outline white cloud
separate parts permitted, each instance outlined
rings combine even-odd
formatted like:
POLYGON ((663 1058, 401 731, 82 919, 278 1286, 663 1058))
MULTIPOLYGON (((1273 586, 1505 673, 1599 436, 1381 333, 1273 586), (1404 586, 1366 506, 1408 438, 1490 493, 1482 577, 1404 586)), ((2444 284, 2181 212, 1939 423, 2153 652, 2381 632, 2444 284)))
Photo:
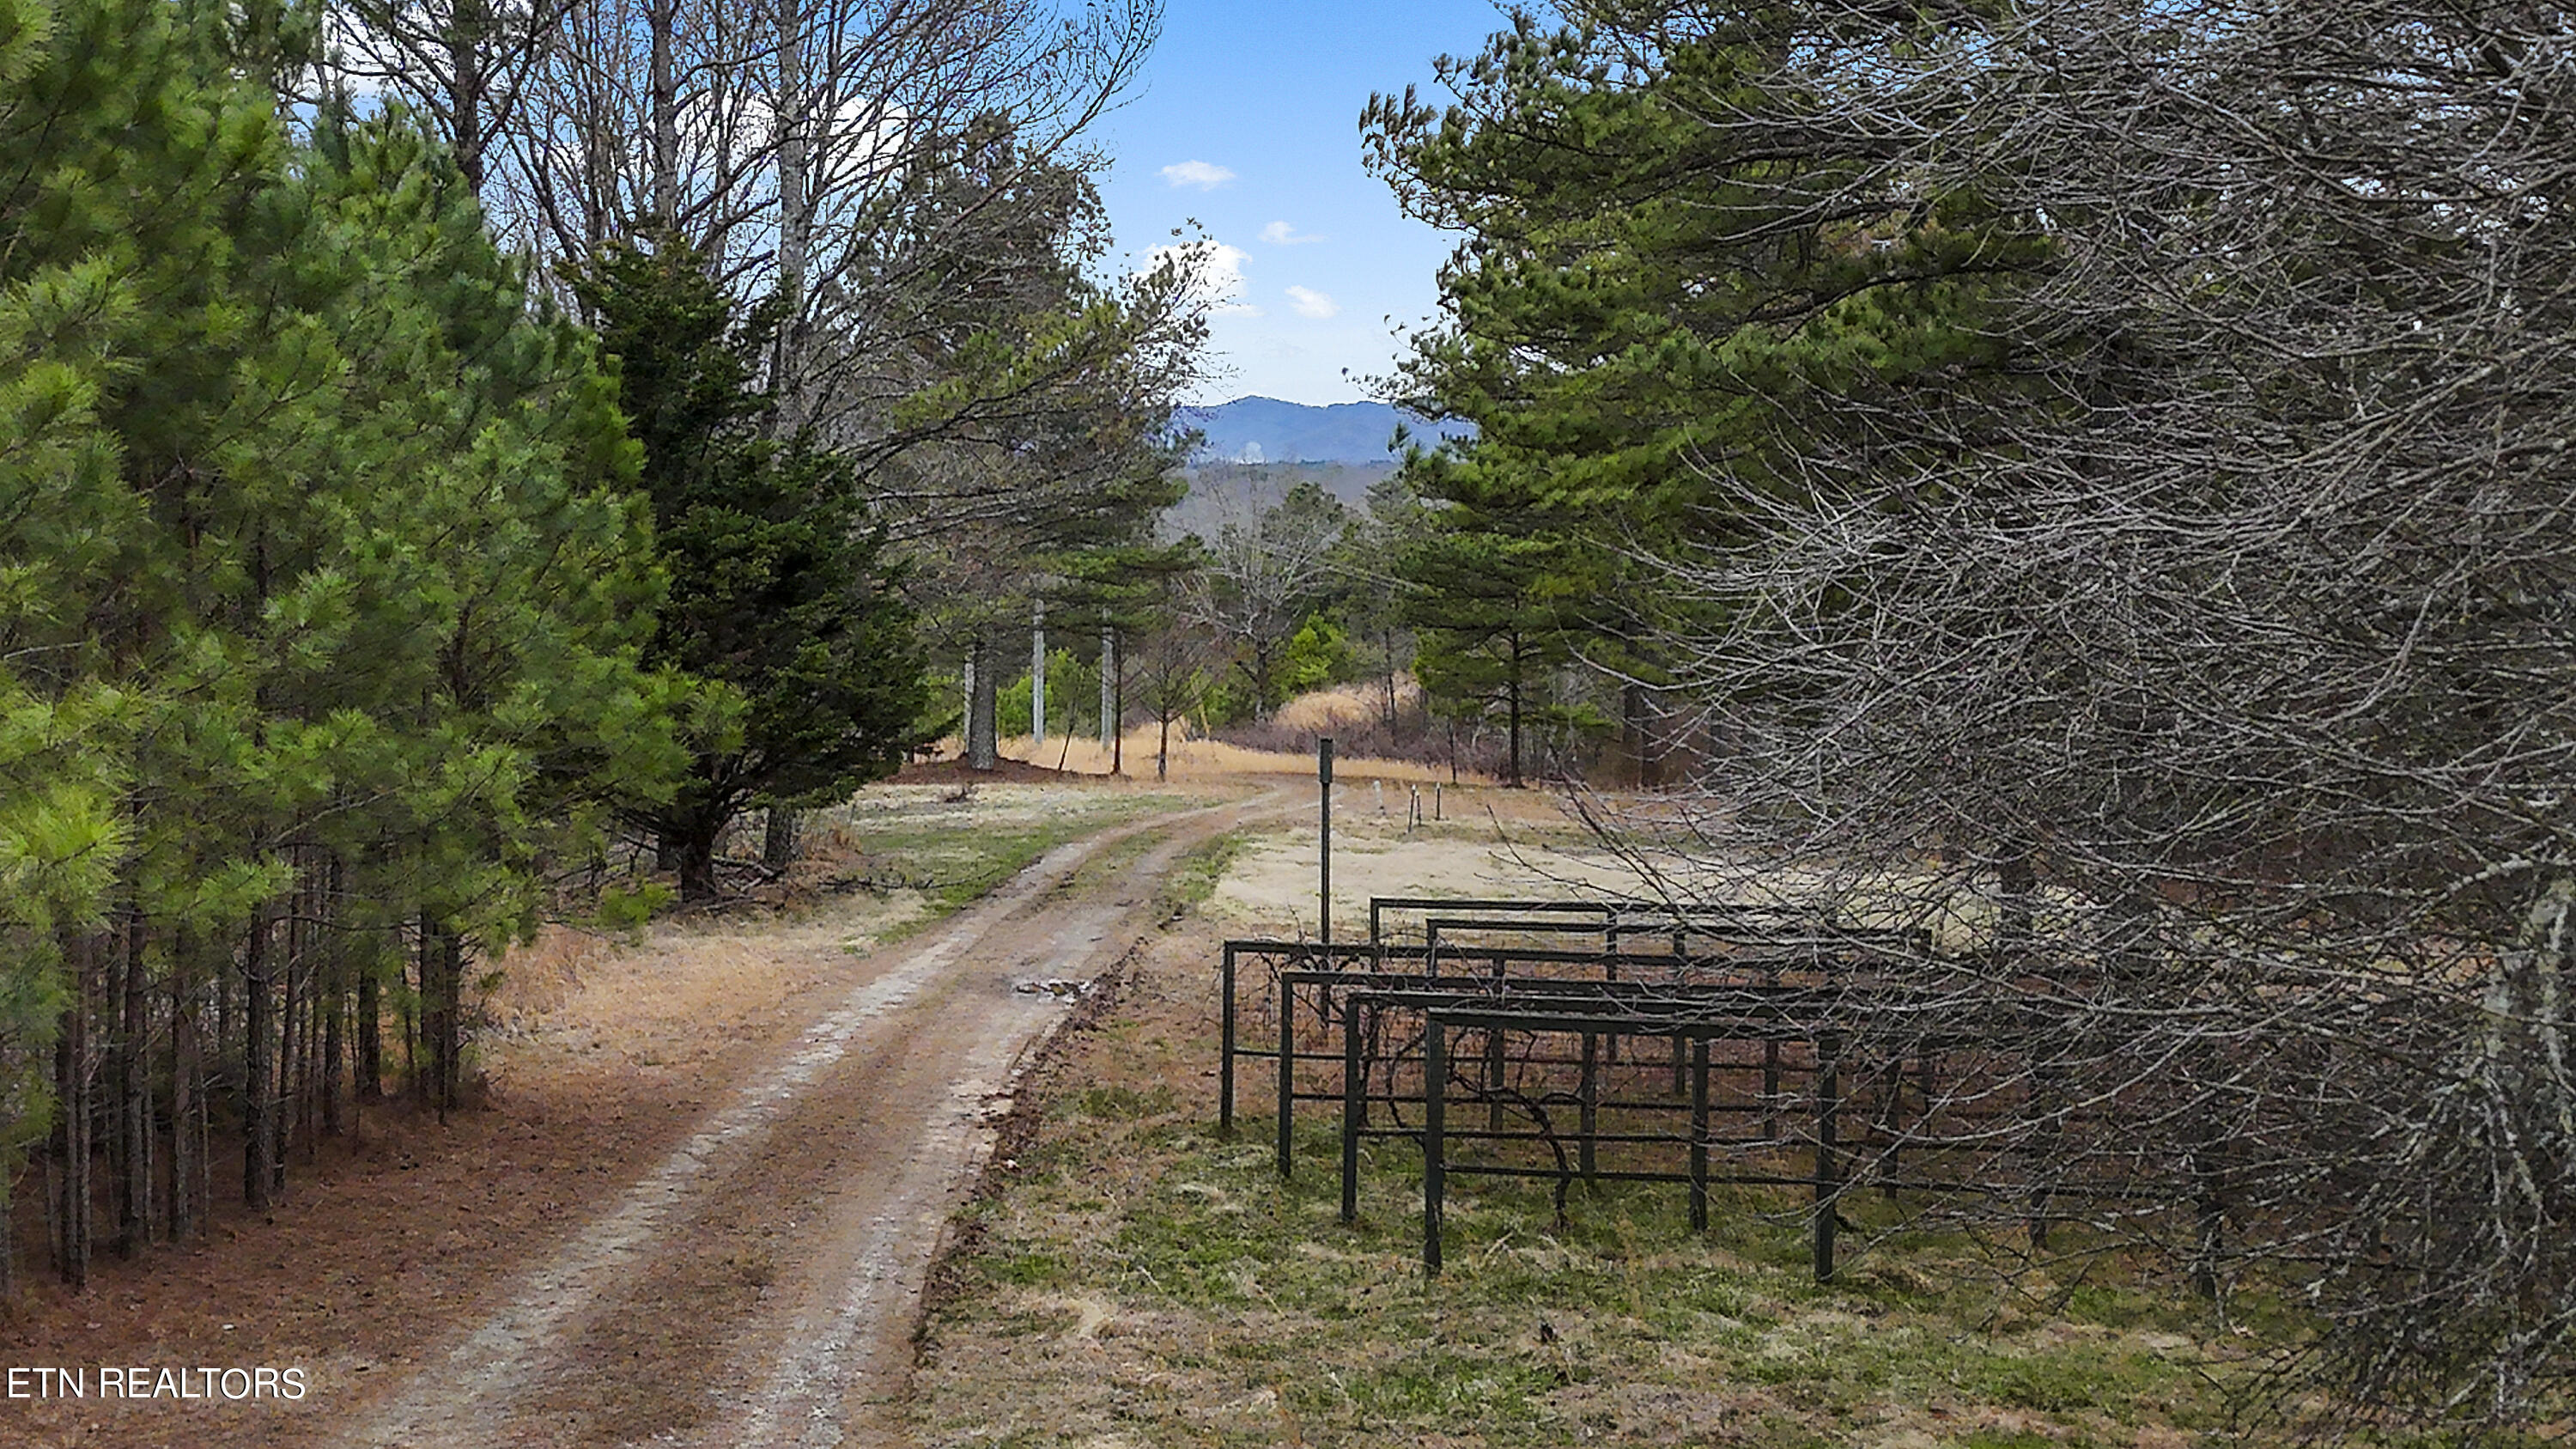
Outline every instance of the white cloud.
POLYGON ((1243 266, 1249 255, 1236 247, 1211 240, 1202 239, 1151 249, 1143 267, 1147 271, 1171 258, 1188 276, 1193 293, 1218 314, 1261 316, 1261 309, 1241 300, 1245 285, 1243 266))
POLYGON ((1171 187, 1194 187, 1203 191, 1211 190, 1235 179, 1235 173, 1224 167, 1196 159, 1160 168, 1160 173, 1171 187))
POLYGON ((1336 315, 1341 306, 1329 295, 1300 286, 1291 285, 1286 290, 1298 315, 1316 319, 1327 319, 1336 315))
POLYGON ((1269 244, 1285 246, 1325 241, 1327 237, 1311 234, 1299 234, 1291 224, 1283 220, 1270 222, 1260 233, 1260 239, 1269 244))

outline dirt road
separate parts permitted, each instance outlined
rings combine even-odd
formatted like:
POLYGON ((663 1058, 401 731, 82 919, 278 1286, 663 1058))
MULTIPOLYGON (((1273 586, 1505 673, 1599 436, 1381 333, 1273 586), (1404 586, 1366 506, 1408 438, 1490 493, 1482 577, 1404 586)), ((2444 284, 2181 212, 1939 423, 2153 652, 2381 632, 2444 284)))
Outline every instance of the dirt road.
POLYGON ((1035 982, 1095 978, 1151 929, 1154 889, 1188 847, 1277 804, 1267 799, 1117 828, 1056 850, 979 904, 853 970, 853 985, 789 1047, 708 1100, 712 1108, 681 1145, 520 1275, 503 1297, 390 1384, 315 1384, 317 1400, 347 1403, 321 1441, 368 1449, 474 1449, 501 1445, 876 1446, 902 1442, 887 1400, 902 1386, 920 1291, 946 1219, 970 1184, 1020 1062, 1069 1005, 1035 982), (1081 867, 1145 838, 1133 862, 1074 883, 1081 867))

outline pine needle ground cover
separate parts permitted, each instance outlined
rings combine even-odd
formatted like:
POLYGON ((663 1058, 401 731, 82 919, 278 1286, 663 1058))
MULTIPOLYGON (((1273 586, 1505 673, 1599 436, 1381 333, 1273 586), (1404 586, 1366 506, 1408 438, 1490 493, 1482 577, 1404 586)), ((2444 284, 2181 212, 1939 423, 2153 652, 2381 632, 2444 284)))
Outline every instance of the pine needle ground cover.
POLYGON ((2180 1445, 2232 1438, 2231 1394, 2299 1334, 2298 1324, 2257 1290, 2241 1289, 2222 1312, 2161 1267, 2107 1258, 2014 1272, 2014 1245, 1936 1234, 1889 1234, 1886 1205, 1857 1197, 1845 1209, 1874 1239, 1829 1289, 1813 1283, 1798 1196, 1783 1191, 1720 1192, 1706 1236, 1688 1233, 1684 1191, 1665 1184, 1574 1192, 1559 1226, 1546 1184, 1452 1178, 1448 1271, 1428 1287, 1419 1268, 1420 1153, 1401 1140, 1372 1144, 1357 1227, 1339 1225, 1334 1130, 1320 1109, 1303 1122, 1296 1179, 1277 1179, 1261 1103, 1232 1141, 1215 1133, 1214 927, 1194 922, 1139 955, 1114 1006, 1090 1029, 1065 1040, 1030 1095, 1023 1139, 1005 1146, 986 1195, 968 1210, 927 1323, 913 1411, 924 1444, 1017 1446, 1738 1444, 1753 1445, 2180 1445))

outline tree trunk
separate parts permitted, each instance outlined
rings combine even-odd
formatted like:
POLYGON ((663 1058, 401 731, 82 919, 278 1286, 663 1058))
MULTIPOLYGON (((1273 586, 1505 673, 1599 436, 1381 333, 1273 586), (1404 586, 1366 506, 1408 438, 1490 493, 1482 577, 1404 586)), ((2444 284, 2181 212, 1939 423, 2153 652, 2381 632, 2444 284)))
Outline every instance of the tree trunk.
POLYGON ((151 1000, 146 964, 147 930, 140 909, 129 904, 126 914, 122 1041, 119 1053, 121 1113, 120 1132, 125 1148, 120 1168, 120 1215, 118 1247, 119 1255, 131 1259, 143 1245, 156 1237, 153 1209, 156 1173, 154 1115, 152 1108, 151 1045, 151 1000))
POLYGON ((1633 783, 1640 788, 1652 788, 1656 783, 1651 741, 1642 685, 1632 680, 1623 684, 1621 692, 1622 717, 1627 747, 1633 771, 1633 783))
POLYGON ((420 950, 413 951, 406 959, 403 969, 413 988, 402 993, 396 1002, 404 1053, 405 1080, 409 1094, 417 1101, 426 1101, 420 1064, 420 1017, 423 998, 420 988, 426 981, 425 957, 427 934, 427 916, 423 912, 420 950))
POLYGON ((1512 670, 1506 686, 1507 719, 1508 729, 1506 778, 1505 783, 1508 788, 1521 789, 1524 784, 1522 768, 1522 667, 1519 652, 1515 647, 1512 656, 1512 670))
POLYGON ((297 862, 297 887, 289 894, 284 924, 283 967, 280 973, 279 1043, 273 1100, 275 1116, 268 1167, 271 1194, 282 1194, 285 1160, 301 1124, 300 1099, 303 1066, 301 1048, 307 977, 310 971, 308 917, 309 893, 301 850, 293 857, 297 862))
POLYGON ((87 936, 66 936, 71 995, 58 1032, 56 1056, 57 1130, 55 1151, 61 1162, 57 1190, 57 1267, 61 1279, 75 1291, 85 1291, 92 1250, 91 1194, 92 1116, 90 1044, 88 1032, 91 1001, 93 943, 87 936))
POLYGON ((484 64, 489 27, 487 14, 477 0, 456 0, 446 38, 451 81, 452 156, 469 188, 479 200, 488 168, 485 104, 488 85, 484 64))
POLYGON ((241 1097, 244 1144, 243 1184, 245 1205, 255 1211, 271 1206, 271 1165, 277 1147, 271 1039, 274 1028, 270 983, 271 958, 269 909, 264 904, 253 910, 243 961, 243 983, 245 1030, 241 1097))
POLYGON ((1105 752, 1113 749, 1116 731, 1115 686, 1116 657, 1114 632, 1104 628, 1101 637, 1099 684, 1099 708, 1100 742, 1105 752))
POLYGON ((773 805, 766 812, 762 859, 764 866, 774 872, 784 872, 797 857, 801 834, 798 813, 793 807, 773 805))
POLYGON ((973 644, 970 665, 971 690, 966 729, 966 764, 971 771, 991 771, 998 767, 997 721, 997 683, 988 645, 979 638, 973 644))
POLYGON ((717 899, 719 893, 715 870, 715 856, 718 832, 715 828, 694 826, 679 839, 679 871, 678 880, 680 899, 684 905, 703 904, 717 899))
POLYGON ((463 972, 464 942, 459 932, 423 913, 420 953, 421 1055, 415 1074, 424 1101, 434 1108, 442 1125, 458 1101, 461 1046, 461 981, 463 972))
POLYGON ((1156 762, 1156 778, 1159 783, 1167 778, 1171 716, 1168 712, 1158 713, 1159 735, 1156 762))
POLYGON ((360 974, 357 984, 357 1018, 354 1031, 356 1039, 356 1098, 362 1102, 382 1099, 383 1076, 380 963, 371 961, 360 974))
POLYGON ((409 993, 411 1005, 408 1016, 406 1069, 410 1094, 419 1105, 435 1107, 436 1055, 436 929, 431 914, 425 909, 420 913, 414 961, 414 989, 409 993))
POLYGON ((1389 737, 1393 737, 1397 723, 1397 671, 1393 646, 1393 635, 1391 631, 1381 629, 1380 640, 1382 656, 1385 666, 1382 712, 1382 724, 1389 737))
MULTIPOLYGON (((342 1136, 347 1126, 342 1113, 347 998, 347 957, 336 929, 325 952, 321 998, 324 1015, 321 1048, 320 1119, 323 1130, 333 1137, 342 1136)), ((345 882, 345 864, 335 852, 329 862, 326 912, 334 911, 345 882)))
POLYGON ((1250 672, 1254 694, 1254 719, 1256 723, 1265 721, 1270 717, 1273 671, 1273 662, 1267 647, 1256 640, 1253 648, 1250 672))
POLYGON ((449 1112, 459 1106, 461 1079, 461 995, 465 948, 462 936, 451 928, 441 928, 438 941, 438 1032, 433 1046, 440 1122, 445 1124, 449 1112))
POLYGON ((174 937, 171 999, 172 1069, 171 1178, 169 1221, 172 1238, 183 1240, 194 1236, 200 1224, 198 1186, 202 1172, 194 1123, 202 1096, 195 939, 192 933, 174 937))
POLYGON ((777 87, 778 299, 783 313, 773 351, 772 392, 777 401, 777 426, 781 435, 791 440, 803 426, 801 378, 802 319, 810 248, 812 211, 807 134, 807 102, 803 81, 804 8, 798 0, 777 0, 777 87))
POLYGON ((216 990, 215 1011, 215 1030, 212 1040, 217 1075, 221 1076, 225 1054, 233 1038, 233 1029, 238 1013, 235 975, 227 958, 218 964, 213 972, 216 990))
POLYGON ((1122 671, 1116 677, 1111 716, 1113 721, 1111 751, 1111 774, 1123 777, 1124 678, 1122 671))
POLYGON ((131 1041, 125 1026, 131 1014, 123 999, 127 976, 120 950, 126 933, 118 932, 101 940, 100 979, 94 1026, 101 1039, 98 1054, 98 1098, 92 1110, 104 1141, 107 1166, 106 1205, 109 1249, 121 1258, 130 1258, 136 1247, 127 1230, 134 1152, 128 1134, 131 1118, 129 1091, 133 1081, 126 1061, 131 1041))
POLYGON ((678 118, 679 102, 675 47, 677 0, 649 0, 646 19, 649 45, 649 136, 651 173, 651 206, 654 220, 665 228, 676 228, 678 220, 679 153, 678 118))
POLYGON ((622 221, 614 177, 615 158, 622 149, 611 133, 606 114, 604 85, 595 80, 583 97, 580 140, 583 156, 581 195, 586 252, 595 253, 606 242, 612 225, 622 221))

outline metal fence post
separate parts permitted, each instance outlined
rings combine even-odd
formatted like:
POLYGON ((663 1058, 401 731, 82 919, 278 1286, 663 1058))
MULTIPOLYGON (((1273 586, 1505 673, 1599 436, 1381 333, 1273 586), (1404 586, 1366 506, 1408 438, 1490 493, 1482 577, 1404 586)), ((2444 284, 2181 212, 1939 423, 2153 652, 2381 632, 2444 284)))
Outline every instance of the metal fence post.
POLYGON ((1424 1219, 1423 1262, 1426 1275, 1436 1277, 1442 1270, 1441 1242, 1444 1188, 1446 1040, 1446 1028, 1435 1015, 1427 1015, 1425 1035, 1425 1095, 1423 1125, 1424 1165, 1424 1219))
POLYGON ((1690 1178, 1690 1222, 1693 1233, 1705 1232, 1709 1222, 1710 1042, 1706 1037, 1694 1037, 1692 1042, 1690 1178))
POLYGON ((1220 972, 1221 1005, 1220 1014, 1221 1068, 1220 1075, 1220 1136, 1231 1138, 1234 1132, 1235 1078, 1237 957, 1235 945, 1230 942, 1223 947, 1220 972))
POLYGON ((1581 1173, 1588 1185, 1597 1185, 1596 1136, 1598 1125, 1598 1110, 1601 1093, 1598 1068, 1600 1038, 1597 1033, 1586 1032, 1582 1038, 1581 1078, 1579 1090, 1580 1122, 1579 1160, 1581 1173))
POLYGON ((1291 1177, 1295 1052, 1293 985, 1283 975, 1278 979, 1277 994, 1279 1028, 1276 1117, 1276 1167, 1279 1176, 1284 1179, 1291 1177))
POLYGON ((1331 941, 1331 790, 1333 773, 1334 743, 1330 736, 1317 739, 1317 764, 1319 783, 1319 836, 1320 842, 1319 871, 1319 940, 1328 947, 1331 941))
POLYGON ((1348 1226, 1356 1221, 1357 1208, 1360 1134, 1365 1120, 1365 1078, 1362 1058, 1361 1007, 1354 998, 1343 1001, 1343 1103, 1341 1149, 1341 1221, 1348 1226))
POLYGON ((1817 1060, 1817 1133, 1815 1154, 1814 1271, 1818 1283, 1830 1283, 1834 1277, 1840 1165, 1836 1142, 1839 1087, 1839 1042, 1833 1033, 1819 1033, 1816 1038, 1817 1060))

